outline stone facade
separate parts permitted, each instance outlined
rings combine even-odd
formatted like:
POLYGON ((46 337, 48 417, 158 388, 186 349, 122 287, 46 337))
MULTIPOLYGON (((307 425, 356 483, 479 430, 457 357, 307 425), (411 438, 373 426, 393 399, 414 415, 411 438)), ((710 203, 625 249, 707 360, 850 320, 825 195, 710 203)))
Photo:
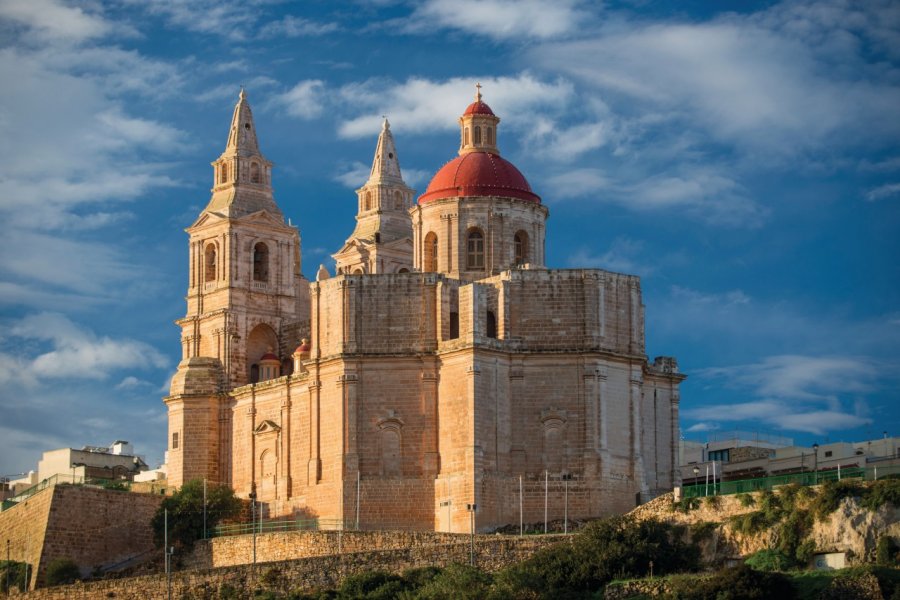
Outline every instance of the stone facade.
POLYGON ((672 488, 677 481, 679 374, 673 358, 646 359, 640 278, 596 269, 549 269, 544 266, 546 208, 516 168, 498 155, 496 130, 499 120, 478 97, 461 118, 460 156, 440 170, 415 206, 402 179, 393 137, 385 121, 369 180, 360 190, 356 229, 335 257, 339 270, 333 278, 322 266, 314 283, 301 276, 299 233, 285 222, 272 197, 268 165, 259 183, 246 183, 241 161, 269 165, 259 152, 249 106, 243 92, 234 113, 231 131, 254 133, 245 139, 232 133, 224 157, 237 162, 224 180, 219 159, 212 201, 189 229, 191 272, 187 317, 181 320, 184 355, 166 401, 169 411, 169 484, 177 486, 194 477, 226 482, 245 498, 255 493, 266 516, 318 517, 356 526, 466 532, 471 528, 470 505, 476 505, 475 527, 482 531, 512 523, 619 513, 672 488))

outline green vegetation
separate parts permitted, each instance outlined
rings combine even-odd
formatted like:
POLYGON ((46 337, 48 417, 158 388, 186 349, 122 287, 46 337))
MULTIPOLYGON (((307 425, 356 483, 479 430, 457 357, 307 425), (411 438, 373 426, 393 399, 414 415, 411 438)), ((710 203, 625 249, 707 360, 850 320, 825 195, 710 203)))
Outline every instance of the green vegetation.
POLYGON ((761 571, 787 571, 793 566, 793 559, 778 550, 770 549, 765 549, 757 552, 746 559, 745 564, 754 569, 761 571))
POLYGON ((788 578, 783 573, 759 571, 744 565, 738 565, 717 572, 710 577, 676 578, 671 581, 672 597, 682 600, 767 600, 771 599, 788 600, 794 597, 794 591, 788 578))
MULTIPOLYGON (((9 584, 10 588, 17 588, 21 591, 24 591, 26 586, 26 563, 14 561, 6 561, 0 561, 0 593, 8 595, 7 580, 8 575, 9 584)), ((31 573, 31 568, 29 567, 27 572, 31 573)))
POLYGON ((689 530, 692 543, 698 543, 711 538, 713 534, 719 526, 718 522, 708 521, 701 521, 690 526, 689 530))
POLYGON ((52 586, 70 584, 80 579, 80 571, 78 565, 72 560, 68 558, 57 558, 50 562, 45 573, 45 581, 48 586, 52 586))
POLYGON ((736 497, 741 506, 745 508, 753 507, 756 503, 754 498, 751 494, 745 493, 740 493, 736 497))
MULTIPOLYGON (((196 479, 185 483, 179 491, 163 500, 151 523, 154 533, 154 539, 159 548, 164 544, 165 511, 168 510, 168 532, 170 544, 182 549, 190 549, 195 541, 203 537, 203 481, 196 479)), ((212 530, 219 521, 236 517, 243 506, 230 487, 223 485, 208 485, 206 509, 208 530, 212 530)))

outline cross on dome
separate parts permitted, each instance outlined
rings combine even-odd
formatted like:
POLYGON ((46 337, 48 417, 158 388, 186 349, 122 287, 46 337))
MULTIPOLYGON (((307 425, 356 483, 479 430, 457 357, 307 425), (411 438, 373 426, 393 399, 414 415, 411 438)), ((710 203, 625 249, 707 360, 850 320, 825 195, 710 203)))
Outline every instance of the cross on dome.
POLYGON ((481 90, 481 86, 480 82, 476 82, 475 87, 476 87, 475 102, 481 102, 482 97, 481 90))

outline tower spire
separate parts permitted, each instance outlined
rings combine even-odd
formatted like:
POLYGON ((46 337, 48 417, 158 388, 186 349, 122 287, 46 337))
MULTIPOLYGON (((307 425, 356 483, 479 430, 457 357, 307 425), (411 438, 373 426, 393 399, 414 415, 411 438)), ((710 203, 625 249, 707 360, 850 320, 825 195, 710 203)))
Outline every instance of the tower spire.
POLYGON ((234 108, 225 150, 212 164, 214 171, 213 195, 205 210, 236 217, 263 210, 281 218, 281 212, 275 203, 272 195, 271 178, 272 164, 260 152, 254 120, 245 89, 241 86, 238 100, 234 108))
POLYGON ((384 117, 382 128, 378 138, 369 179, 366 183, 367 186, 385 184, 404 185, 402 178, 399 162, 392 133, 388 119, 384 117))
POLYGON ((241 86, 238 101, 234 109, 228 140, 223 156, 239 156, 243 157, 256 156, 262 157, 259 149, 255 126, 251 109, 246 97, 245 89, 241 86))

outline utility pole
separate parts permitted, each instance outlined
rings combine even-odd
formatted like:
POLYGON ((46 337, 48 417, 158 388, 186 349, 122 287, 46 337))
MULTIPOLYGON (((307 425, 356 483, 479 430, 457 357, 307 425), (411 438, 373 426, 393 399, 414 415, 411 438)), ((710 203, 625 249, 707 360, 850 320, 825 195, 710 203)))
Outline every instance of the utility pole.
POLYGON ((357 471, 357 483, 356 514, 356 530, 359 531, 360 527, 360 483, 361 477, 359 469, 357 471))
POLYGON ((523 479, 521 474, 519 477, 519 498, 520 520, 520 536, 524 535, 523 507, 523 479))
POLYGON ((467 509, 470 513, 470 565, 475 567, 474 544, 475 517, 475 513, 477 509, 477 504, 467 504, 467 509))
POLYGON ((568 483, 571 478, 571 474, 566 473, 563 474, 564 488, 564 498, 565 496, 564 505, 564 534, 567 534, 568 516, 568 483))
POLYGON ((545 492, 544 515, 544 533, 547 534, 548 530, 548 472, 549 471, 545 470, 545 492))
POLYGON ((7 556, 6 573, 6 578, 7 596, 11 595, 10 594, 10 541, 8 538, 6 541, 7 556))
POLYGON ((205 477, 203 480, 203 540, 207 539, 207 480, 205 477))
POLYGON ((171 600, 172 596, 171 583, 171 559, 172 549, 170 549, 168 542, 168 510, 164 508, 164 542, 165 564, 165 569, 167 585, 167 596, 168 600, 171 600))

